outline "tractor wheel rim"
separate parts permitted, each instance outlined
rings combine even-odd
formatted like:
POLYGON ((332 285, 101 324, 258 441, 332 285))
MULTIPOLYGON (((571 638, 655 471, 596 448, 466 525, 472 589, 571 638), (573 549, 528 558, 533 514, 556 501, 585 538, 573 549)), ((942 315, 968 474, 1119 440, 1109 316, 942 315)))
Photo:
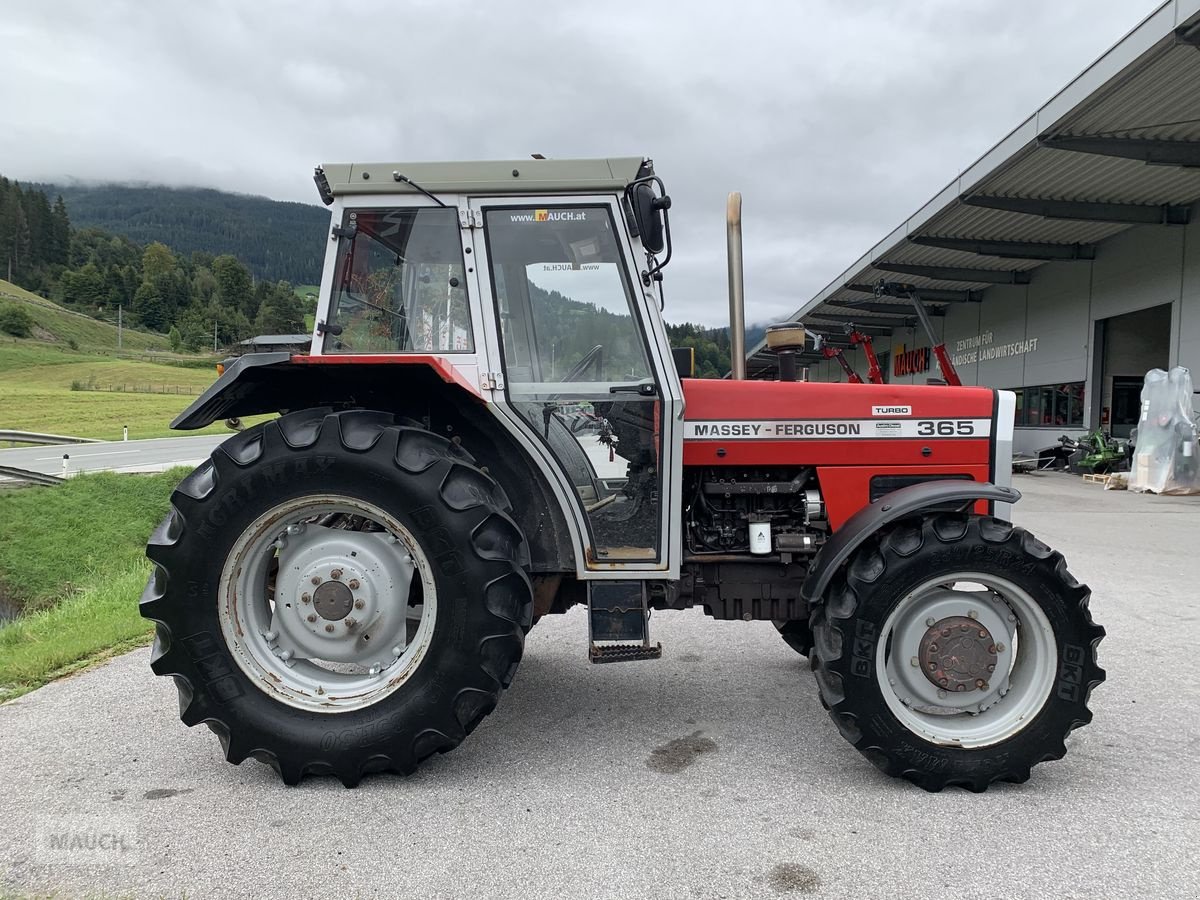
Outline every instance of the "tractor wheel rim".
POLYGON ((1006 578, 978 572, 961 572, 930 579, 905 595, 885 621, 876 646, 875 675, 888 708, 906 729, 930 743, 967 749, 993 746, 1015 735, 1029 725, 1048 701, 1057 668, 1057 642, 1046 614, 1029 593, 1006 578))
POLYGON ((381 508, 357 498, 330 494, 300 497, 274 507, 256 519, 239 537, 226 559, 217 599, 222 635, 236 663, 255 686, 274 699, 296 708, 325 713, 345 712, 373 705, 403 686, 424 659, 433 636, 437 610, 437 591, 428 559, 411 532, 381 508), (330 527, 331 522, 352 527, 330 527))

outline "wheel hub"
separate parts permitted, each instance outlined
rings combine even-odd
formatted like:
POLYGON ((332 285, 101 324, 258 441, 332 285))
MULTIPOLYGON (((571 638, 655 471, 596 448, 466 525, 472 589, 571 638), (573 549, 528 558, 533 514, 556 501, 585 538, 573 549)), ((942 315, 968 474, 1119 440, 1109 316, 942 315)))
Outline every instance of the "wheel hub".
POLYGON ((324 619, 334 621, 345 619, 350 613, 354 604, 354 597, 349 587, 341 581, 330 581, 322 582, 313 592, 312 601, 314 610, 324 619))
POLYGON ((964 692, 988 689, 998 659, 996 643, 988 629, 977 620, 961 616, 950 616, 934 623, 921 638, 919 646, 919 657, 923 674, 935 686, 944 691, 964 692))

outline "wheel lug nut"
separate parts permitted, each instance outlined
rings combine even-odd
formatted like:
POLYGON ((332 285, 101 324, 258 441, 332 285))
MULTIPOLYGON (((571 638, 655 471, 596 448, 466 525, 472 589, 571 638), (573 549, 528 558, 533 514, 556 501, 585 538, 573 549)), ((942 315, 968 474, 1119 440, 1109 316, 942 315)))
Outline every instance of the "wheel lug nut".
POLYGON ((966 690, 966 685, 959 683, 955 688, 956 692, 961 692, 966 690))
POLYGON ((311 596, 307 593, 303 593, 301 597, 301 601, 306 604, 311 602, 311 596))
POLYGON ((351 579, 348 583, 348 587, 352 590, 358 590, 360 586, 359 580, 355 579, 351 579))
POLYGON ((948 685, 948 679, 943 677, 944 678, 939 679, 939 684, 943 686, 943 687, 947 687, 948 685))
POLYGON ((316 586, 318 586, 321 584, 321 580, 319 576, 314 575, 311 579, 311 583, 316 586))
POLYGON ((988 635, 986 630, 982 629, 980 629, 979 633, 979 637, 985 639, 988 635))
POLYGON ((910 665, 914 667, 919 667, 919 661, 918 657, 914 656, 910 658, 910 665))
POLYGON ((399 646, 394 646, 392 649, 392 654, 397 657, 401 656, 404 650, 399 646))
POLYGON ((937 696, 940 698, 944 698, 947 696, 947 692, 944 690, 939 689, 937 692, 937 696))
POLYGON ((975 610, 970 610, 968 613, 968 617, 972 619, 978 619, 978 612, 975 610))
POLYGON ((938 645, 935 643, 933 643, 929 645, 929 651, 932 652, 937 652, 938 650, 938 645))
POLYGON ((996 668, 994 664, 989 664, 987 667, 987 671, 992 672, 994 672, 996 668))
POLYGON ((933 617, 928 617, 925 621, 926 627, 933 627, 937 621, 933 617))
POLYGON ((997 652, 1005 652, 1006 648, 1005 644, 1001 643, 997 643, 996 648, 997 652))
POLYGON ((935 671, 936 669, 936 664, 935 662, 931 662, 930 661, 929 666, 930 671, 935 671))
POLYGON ((964 632, 969 630, 970 626, 966 625, 967 624, 964 624, 960 625, 960 630, 964 632))
POLYGON ((355 601, 354 606, 355 609, 362 610, 365 606, 365 602, 360 599, 355 601))
POLYGON ((274 631, 268 631, 264 636, 268 642, 272 642, 276 640, 278 636, 278 633, 274 631))
POLYGON ((325 626, 325 630, 327 633, 331 633, 335 630, 335 626, 331 623, 325 626))
POLYGON ((947 628, 942 631, 942 636, 945 637, 949 637, 951 633, 950 629, 948 628, 947 628))
POLYGON ((983 690, 988 689, 988 682, 983 679, 977 679, 975 683, 977 688, 983 690))
POLYGON ((314 614, 309 614, 306 618, 309 623, 315 623, 318 617, 314 614))
POLYGON ((336 568, 331 571, 330 576, 333 580, 340 580, 342 576, 343 572, 341 568, 336 568))
POLYGON ((352 618, 346 618, 344 621, 345 626, 349 629, 354 628, 357 624, 356 620, 352 618))

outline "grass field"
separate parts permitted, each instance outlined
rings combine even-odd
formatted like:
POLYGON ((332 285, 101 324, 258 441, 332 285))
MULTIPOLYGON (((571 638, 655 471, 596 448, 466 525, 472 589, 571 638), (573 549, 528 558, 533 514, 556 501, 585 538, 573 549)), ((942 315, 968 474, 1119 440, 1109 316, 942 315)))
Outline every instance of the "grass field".
POLYGON ((0 587, 6 606, 27 612, 15 620, 0 626, 0 700, 10 699, 90 662, 147 641, 153 627, 139 616, 136 605, 150 569, 143 555, 146 538, 166 512, 170 491, 187 470, 179 469, 153 476, 105 474, 81 475, 60 486, 27 488, 0 494, 0 587))
MULTIPOLYGON (((120 439, 127 424, 130 439, 168 436, 170 421, 215 379, 215 357, 171 354, 166 337, 127 330, 123 331, 121 352, 116 351, 117 329, 112 325, 79 315, 0 279, 0 301, 15 301, 28 311, 35 321, 35 336, 25 340, 0 335, 0 428, 65 434, 108 440, 120 439)), ((206 430, 215 434, 226 431, 219 423, 206 430)))
MULTIPOLYGON (((35 327, 34 339, 44 342, 59 343, 69 347, 72 340, 80 350, 100 350, 116 352, 118 330, 116 326, 72 311, 6 281, 0 278, 0 301, 11 300, 16 301, 29 312, 35 327)), ((123 328, 122 333, 122 349, 126 351, 151 350, 168 351, 169 343, 165 336, 123 328)))
MULTIPOLYGON (((168 428, 170 421, 216 378, 216 370, 90 354, 30 341, 0 341, 0 428, 56 433, 110 440, 121 439, 123 426, 128 424, 130 440, 175 434, 168 428), (95 390, 72 390, 73 383, 82 386, 126 385, 126 392, 95 390), (132 393, 129 389, 149 389, 155 393, 132 393)), ((206 430, 224 433, 224 425, 217 424, 206 430)))

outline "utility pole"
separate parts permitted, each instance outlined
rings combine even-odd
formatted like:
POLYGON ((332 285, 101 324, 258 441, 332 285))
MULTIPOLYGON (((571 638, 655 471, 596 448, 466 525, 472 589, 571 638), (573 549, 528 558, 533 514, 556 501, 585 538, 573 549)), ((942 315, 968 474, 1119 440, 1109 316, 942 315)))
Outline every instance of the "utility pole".
POLYGON ((215 354, 218 350, 217 340, 217 333, 218 321, 217 317, 214 317, 214 336, 213 351, 215 354))
POLYGON ((122 328, 123 326, 122 307, 119 303, 118 310, 118 337, 117 348, 119 352, 122 348, 122 328))

